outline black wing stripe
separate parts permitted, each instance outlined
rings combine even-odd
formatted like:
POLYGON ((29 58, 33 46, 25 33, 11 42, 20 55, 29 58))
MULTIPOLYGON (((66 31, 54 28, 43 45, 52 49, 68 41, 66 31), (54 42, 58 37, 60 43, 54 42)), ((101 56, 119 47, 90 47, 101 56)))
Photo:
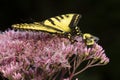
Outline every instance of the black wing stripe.
POLYGON ((72 19, 69 25, 70 28, 72 28, 76 26, 77 26, 78 23, 81 16, 77 14, 75 14, 72 19))
POLYGON ((47 20, 52 23, 51 24, 55 25, 54 21, 50 18, 47 20))
POLYGON ((65 17, 69 18, 68 17, 70 16, 66 14, 65 17))
POLYGON ((58 17, 57 15, 56 17, 54 17, 57 21, 61 22, 59 18, 58 17))
POLYGON ((62 19, 64 19, 63 15, 60 15, 58 16, 62 19))

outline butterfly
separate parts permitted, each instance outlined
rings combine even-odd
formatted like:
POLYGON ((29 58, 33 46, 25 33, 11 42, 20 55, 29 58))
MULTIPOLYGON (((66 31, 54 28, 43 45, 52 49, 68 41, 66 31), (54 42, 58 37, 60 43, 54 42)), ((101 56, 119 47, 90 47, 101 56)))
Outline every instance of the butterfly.
POLYGON ((72 14, 66 14, 53 17, 45 20, 41 22, 35 22, 31 23, 27 24, 29 23, 14 24, 12 26, 13 28, 18 29, 28 30, 41 31, 55 34, 59 34, 64 36, 70 39, 72 43, 73 42, 75 41, 74 38, 74 37, 79 35, 82 36, 87 46, 88 45, 93 45, 94 43, 98 38, 88 33, 83 34, 77 25, 81 16, 80 14, 74 14, 70 13, 72 14))

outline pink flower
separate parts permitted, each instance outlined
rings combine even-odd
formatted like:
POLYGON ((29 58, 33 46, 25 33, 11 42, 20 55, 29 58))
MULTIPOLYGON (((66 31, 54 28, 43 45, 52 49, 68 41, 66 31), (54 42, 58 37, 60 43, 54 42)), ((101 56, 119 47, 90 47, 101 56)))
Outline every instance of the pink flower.
POLYGON ((75 39, 79 41, 72 44, 71 43, 68 38, 62 38, 56 35, 52 35, 48 33, 41 32, 25 31, 24 32, 20 31, 9 30, 0 34, 0 72, 3 73, 3 76, 9 79, 18 80, 25 79, 44 80, 42 79, 46 80, 49 78, 50 80, 54 80, 58 78, 58 75, 60 78, 58 79, 62 80, 66 80, 65 76, 63 76, 67 74, 69 75, 67 79, 71 80, 74 76, 82 72, 88 68, 91 67, 95 66, 104 65, 108 63, 109 62, 109 58, 106 56, 102 47, 96 43, 91 47, 86 46, 81 36, 76 36, 75 39), (88 61, 88 62, 84 68, 79 71, 76 71, 77 69, 84 61, 88 61))

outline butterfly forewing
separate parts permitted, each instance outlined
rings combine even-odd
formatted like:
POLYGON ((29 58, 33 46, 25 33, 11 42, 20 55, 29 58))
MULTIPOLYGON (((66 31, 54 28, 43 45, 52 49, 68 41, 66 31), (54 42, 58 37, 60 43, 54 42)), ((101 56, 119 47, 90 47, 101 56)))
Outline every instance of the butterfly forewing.
POLYGON ((42 31, 53 33, 61 33, 61 31, 56 30, 48 26, 45 26, 43 25, 39 22, 33 22, 35 23, 25 24, 27 23, 21 24, 16 24, 12 25, 13 28, 18 29, 29 30, 42 31))
POLYGON ((49 26, 50 26, 54 28, 58 29, 65 32, 71 32, 71 27, 74 26, 75 28, 76 24, 76 21, 77 23, 79 19, 78 15, 79 17, 79 14, 66 14, 64 15, 56 16, 48 19, 42 22, 46 25, 49 26))

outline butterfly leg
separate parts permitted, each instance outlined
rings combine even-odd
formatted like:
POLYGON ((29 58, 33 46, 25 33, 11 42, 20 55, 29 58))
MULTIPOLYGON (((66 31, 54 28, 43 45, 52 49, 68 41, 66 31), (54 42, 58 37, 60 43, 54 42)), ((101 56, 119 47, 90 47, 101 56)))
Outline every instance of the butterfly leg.
POLYGON ((74 35, 73 37, 70 33, 67 33, 66 36, 71 42, 72 43, 76 42, 78 41, 74 39, 74 35))

